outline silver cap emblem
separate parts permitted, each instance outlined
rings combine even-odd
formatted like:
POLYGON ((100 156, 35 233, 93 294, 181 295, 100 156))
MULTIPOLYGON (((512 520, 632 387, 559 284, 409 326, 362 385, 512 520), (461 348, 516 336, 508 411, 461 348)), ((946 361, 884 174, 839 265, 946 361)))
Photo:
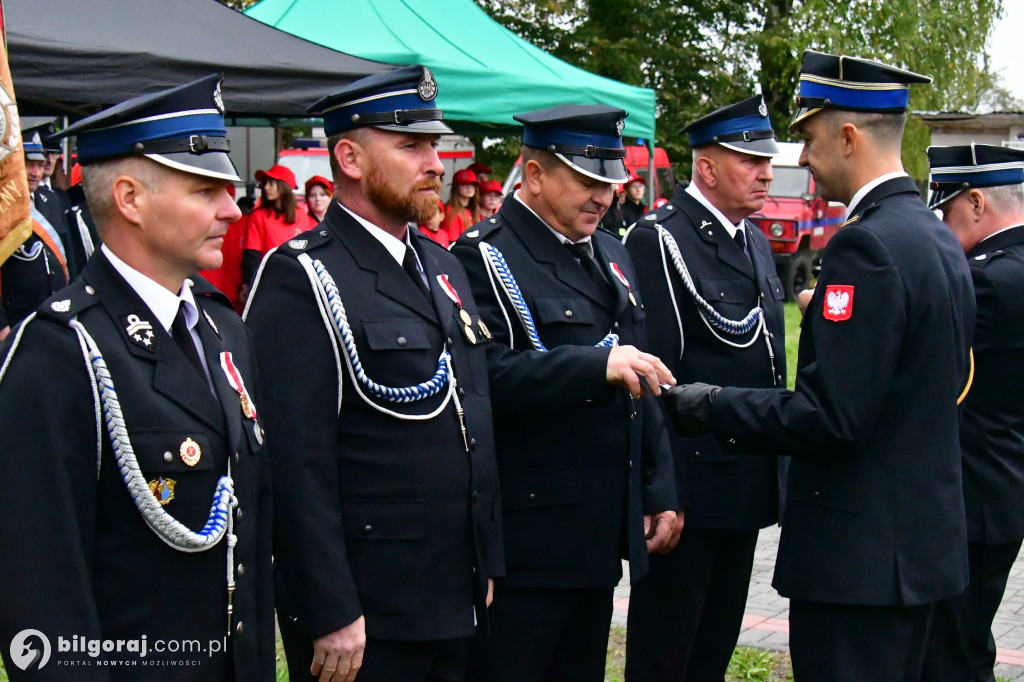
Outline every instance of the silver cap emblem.
POLYGON ((762 97, 760 104, 759 104, 758 108, 758 112, 761 117, 767 117, 768 113, 766 105, 762 97))
POLYGON ((225 113, 225 109, 222 98, 221 86, 220 82, 218 82, 213 93, 213 99, 216 106, 218 110, 222 115, 225 113))
POLYGON ((618 119, 615 124, 616 128, 617 135, 621 137, 622 133, 624 129, 624 119, 618 119))
POLYGON ((417 92, 420 98, 425 101, 431 101, 436 97, 438 90, 437 85, 432 73, 428 68, 424 67, 422 76, 417 87, 417 92))

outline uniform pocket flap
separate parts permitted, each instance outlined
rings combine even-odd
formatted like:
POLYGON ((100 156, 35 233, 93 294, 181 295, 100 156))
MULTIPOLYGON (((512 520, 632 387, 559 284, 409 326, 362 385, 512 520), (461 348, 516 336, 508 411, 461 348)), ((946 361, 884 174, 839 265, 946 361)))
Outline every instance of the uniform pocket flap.
POLYGON ((342 517, 345 536, 347 540, 416 540, 424 537, 424 500, 417 499, 353 500, 342 500, 342 517))
POLYGON ((775 300, 784 300, 786 296, 781 279, 776 275, 767 275, 766 280, 769 288, 772 293, 775 300))
POLYGON ((507 477, 503 480, 502 493, 503 510, 510 511, 559 505, 574 505, 583 503, 583 489, 582 476, 576 468, 542 473, 507 477))
POLYGON ((719 301, 726 303, 743 303, 744 299, 743 284, 742 280, 735 278, 724 279, 720 278, 712 278, 700 277, 699 281, 702 297, 709 302, 719 301))
POLYGON ((370 348, 374 350, 415 350, 430 349, 430 344, 425 323, 419 320, 408 318, 397 318, 399 319, 362 321, 363 330, 370 348))
POLYGON ((806 503, 821 507, 835 509, 852 513, 858 513, 861 508, 861 501, 860 494, 855 490, 844 486, 812 485, 791 486, 787 491, 789 499, 806 503))
POLYGON ((535 297, 534 302, 535 309, 533 312, 539 322, 546 324, 554 323, 583 324, 589 325, 594 323, 593 317, 591 313, 590 305, 586 299, 562 296, 560 297, 535 297))
POLYGON ((204 433, 176 431, 148 431, 132 430, 129 436, 138 464, 144 475, 153 472, 169 473, 174 472, 184 472, 211 469, 213 462, 212 451, 207 437, 204 433))

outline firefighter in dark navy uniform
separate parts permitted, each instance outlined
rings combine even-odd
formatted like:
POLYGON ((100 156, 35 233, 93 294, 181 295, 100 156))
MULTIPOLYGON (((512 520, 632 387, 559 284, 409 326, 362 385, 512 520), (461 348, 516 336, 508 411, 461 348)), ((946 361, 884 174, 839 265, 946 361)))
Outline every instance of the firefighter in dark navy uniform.
POLYGON ((76 282, 54 295, 12 333, 4 347, 0 392, 0 515, 9 522, 0 525, 0 584, 4 585, 0 639, 9 643, 28 627, 39 631, 52 643, 51 661, 22 673, 26 652, 2 647, 10 679, 68 679, 273 680, 275 655, 272 595, 270 479, 253 358, 246 329, 225 298, 192 273, 220 265, 220 237, 239 214, 225 187, 239 179, 228 157, 218 76, 214 76, 128 101, 70 126, 64 133, 76 136, 86 189, 105 243, 76 282), (102 639, 103 647, 91 655, 80 648, 102 639), (202 642, 202 651, 184 649, 184 640, 202 642), (68 651, 58 639, 80 642, 68 651))
MULTIPOLYGON (((784 386, 785 376, 783 293, 766 236, 745 218, 762 207, 772 175, 770 159, 778 150, 763 99, 759 95, 718 109, 684 128, 694 153, 693 176, 690 185, 677 187, 670 203, 645 217, 626 235, 625 245, 638 269, 640 286, 645 295, 651 351, 666 362, 678 381, 753 387, 784 386)), ((722 680, 740 632, 759 528, 778 522, 779 480, 775 457, 746 457, 722 450, 711 435, 692 438, 672 436, 679 497, 688 499, 686 522, 676 549, 664 556, 652 556, 650 574, 631 589, 628 625, 626 675, 630 682, 670 680, 722 680)))
POLYGON ((805 140, 800 163, 809 167, 825 199, 847 203, 850 219, 824 249, 821 275, 803 319, 795 389, 725 387, 699 383, 676 386, 664 402, 678 429, 691 436, 712 431, 721 444, 736 451, 792 454, 773 586, 790 601, 790 646, 797 680, 917 680, 920 676, 929 621, 935 602, 963 591, 967 584, 967 547, 958 432, 958 400, 968 380, 975 305, 968 266, 954 237, 921 200, 914 182, 903 172, 900 154, 910 83, 929 83, 931 78, 869 60, 805 51, 794 128, 805 140))
POLYGON ((966 253, 975 289, 977 312, 972 349, 975 369, 971 389, 964 400, 960 434, 962 452, 970 582, 967 591, 937 604, 926 659, 926 680, 965 680, 995 682, 996 648, 991 628, 1024 535, 1024 364, 1024 150, 973 144, 929 149, 932 194, 929 206, 938 210, 966 253))
POLYGON ((603 680, 613 589, 621 576, 620 558, 628 558, 633 581, 647 572, 647 550, 665 551, 675 543, 677 502, 666 430, 651 391, 673 380, 665 365, 648 352, 643 309, 636 274, 624 247, 615 237, 595 229, 612 198, 612 185, 627 179, 621 135, 625 111, 607 106, 566 105, 514 117, 523 124, 523 186, 491 217, 468 230, 451 251, 464 263, 491 342, 488 352, 504 513, 507 577, 499 581, 492 610, 489 673, 495 681, 603 680))
POLYGON ((483 333, 466 275, 455 257, 408 225, 424 221, 436 212, 443 169, 435 148, 440 134, 450 132, 434 102, 438 86, 428 68, 409 66, 362 79, 312 105, 309 112, 323 116, 331 151, 336 195, 319 227, 288 241, 264 259, 246 313, 267 383, 277 387, 264 408, 269 429, 292 434, 274 459, 276 564, 279 569, 278 613, 292 680, 309 679, 370 682, 462 681, 475 622, 486 628, 490 580, 503 572, 500 513, 483 333))
MULTIPOLYGON (((32 209, 32 232, 29 236, 0 267, 0 341, 5 338, 11 327, 15 326, 34 311, 47 298, 67 285, 69 274, 60 235, 33 204, 32 209)), ((30 192, 36 191, 41 178, 42 166, 45 161, 45 152, 38 133, 22 140, 26 163, 26 174, 30 192)))

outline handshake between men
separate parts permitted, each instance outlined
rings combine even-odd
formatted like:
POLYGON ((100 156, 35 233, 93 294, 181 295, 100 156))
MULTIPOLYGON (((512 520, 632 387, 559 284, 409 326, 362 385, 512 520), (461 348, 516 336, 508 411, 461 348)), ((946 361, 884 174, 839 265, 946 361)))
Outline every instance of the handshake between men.
POLYGON ((711 431, 711 403, 721 387, 704 383, 696 382, 663 388, 661 394, 661 399, 666 415, 680 435, 690 437, 702 435, 711 431))

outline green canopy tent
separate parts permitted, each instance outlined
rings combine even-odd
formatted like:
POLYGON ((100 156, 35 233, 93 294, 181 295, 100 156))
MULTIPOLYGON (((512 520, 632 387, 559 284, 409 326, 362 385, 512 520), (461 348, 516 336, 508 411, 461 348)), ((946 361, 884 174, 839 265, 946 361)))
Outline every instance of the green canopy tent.
POLYGON ((521 127, 511 119, 514 114, 561 104, 602 104, 620 107, 629 113, 623 134, 648 139, 653 146, 655 127, 655 91, 631 86, 584 71, 555 58, 499 25, 471 0, 263 0, 246 11, 246 15, 314 43, 366 59, 402 65, 421 63, 431 68, 439 84, 438 105, 454 129, 465 134, 503 135, 517 132, 521 127))

